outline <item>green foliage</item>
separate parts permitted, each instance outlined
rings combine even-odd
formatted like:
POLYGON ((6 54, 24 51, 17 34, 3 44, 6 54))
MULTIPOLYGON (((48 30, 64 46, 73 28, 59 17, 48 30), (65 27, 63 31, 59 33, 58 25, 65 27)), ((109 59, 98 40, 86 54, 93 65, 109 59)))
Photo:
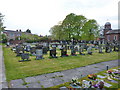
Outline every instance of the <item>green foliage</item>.
POLYGON ((26 31, 27 33, 31 33, 31 30, 27 29, 26 31))
POLYGON ((97 38, 98 36, 98 32, 99 34, 98 29, 98 25, 96 21, 97 20, 91 19, 92 20, 87 20, 87 18, 85 16, 81 15, 76 15, 73 13, 69 13, 71 14, 68 14, 64 20, 59 24, 58 25, 54 25, 50 30, 51 36, 52 34, 52 39, 61 40, 69 40, 74 39, 79 40, 83 39, 81 40, 93 40, 97 38))
POLYGON ((49 41, 51 39, 47 36, 42 36, 44 37, 40 37, 40 41, 49 41))
POLYGON ((20 39, 25 41, 29 43, 36 42, 37 42, 41 39, 40 38, 39 36, 34 34, 35 35, 28 33, 22 33, 22 36, 21 34, 20 39))
POLYGON ((3 27, 3 19, 4 15, 3 17, 2 13, 0 13, 0 42, 2 40, 2 36, 1 33, 4 29, 6 27, 3 27))
POLYGON ((3 23, 3 19, 4 15, 3 17, 2 13, 0 13, 0 33, 1 35, 1 31, 4 30, 3 23))
POLYGON ((63 40, 65 38, 63 37, 64 35, 61 25, 54 25, 50 30, 51 35, 52 33, 52 38, 55 40, 63 40))
POLYGON ((7 42, 7 38, 6 34, 2 34, 2 42, 5 43, 7 42))
POLYGON ((90 20, 88 20, 84 25, 82 29, 82 33, 83 31, 82 36, 82 40, 95 40, 98 36, 98 26, 96 20, 92 19, 90 20))

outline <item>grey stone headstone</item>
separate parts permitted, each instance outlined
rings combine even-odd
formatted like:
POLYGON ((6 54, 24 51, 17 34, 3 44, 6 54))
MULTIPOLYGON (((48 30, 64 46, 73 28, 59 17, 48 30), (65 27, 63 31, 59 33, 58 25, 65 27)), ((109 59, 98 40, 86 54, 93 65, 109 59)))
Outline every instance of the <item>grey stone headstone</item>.
POLYGON ((24 48, 22 46, 18 45, 17 47, 16 45, 16 51, 17 55, 15 56, 21 56, 22 53, 24 53, 24 48))
POLYGON ((89 46, 87 49, 88 54, 91 55, 92 55, 92 46, 89 46))
POLYGON ((43 50, 41 49, 36 49, 36 58, 37 60, 42 59, 43 59, 43 50))
POLYGON ((25 53, 21 54, 21 56, 22 60, 19 60, 19 62, 27 61, 31 61, 29 59, 29 54, 28 53, 25 53))

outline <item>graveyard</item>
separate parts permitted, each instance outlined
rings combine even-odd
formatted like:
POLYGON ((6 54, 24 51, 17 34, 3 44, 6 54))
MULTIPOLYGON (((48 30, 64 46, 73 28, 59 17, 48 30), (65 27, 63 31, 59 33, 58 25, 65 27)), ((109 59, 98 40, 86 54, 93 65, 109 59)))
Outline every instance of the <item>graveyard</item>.
POLYGON ((2 74, 4 74, 2 77, 5 82, 4 82, 8 88, 59 88, 60 90, 64 89, 68 89, 85 88, 100 88, 98 89, 107 88, 119 88, 119 84, 118 86, 120 75, 120 68, 118 62, 119 62, 118 57, 120 50, 120 37, 119 39, 120 34, 119 29, 113 30, 112 31, 110 22, 106 22, 103 29, 99 30, 99 26, 96 20, 92 19, 88 19, 81 15, 77 15, 73 13, 69 13, 63 21, 58 24, 51 27, 49 31, 51 35, 45 36, 33 34, 32 35, 31 30, 27 29, 24 33, 20 30, 13 31, 11 30, 1 30, 2 34, 2 40, 0 44, 0 52, 2 53, 0 58, 0 62, 2 70, 2 74))
POLYGON ((89 65, 101 62, 113 60, 117 60, 118 58, 118 52, 114 51, 109 53, 105 53, 105 52, 105 48, 102 52, 104 52, 104 53, 99 53, 99 50, 94 48, 91 50, 92 54, 93 55, 89 55, 87 50, 82 51, 82 54, 86 54, 82 56, 80 52, 75 52, 75 55, 71 55, 71 49, 67 50, 67 56, 61 57, 61 49, 57 48, 56 51, 56 57, 54 58, 50 58, 50 52, 52 51, 48 51, 47 54, 43 54, 42 57, 43 58, 35 59, 38 57, 35 55, 31 55, 30 52, 25 51, 23 52, 29 54, 29 60, 27 61, 22 60, 22 55, 20 56, 15 55, 18 54, 14 52, 14 48, 11 47, 13 46, 7 47, 5 46, 3 47, 4 55, 6 69, 6 73, 7 81, 10 82, 12 80, 24 78, 32 76, 35 76, 50 73, 66 70, 73 69, 75 68, 89 65))

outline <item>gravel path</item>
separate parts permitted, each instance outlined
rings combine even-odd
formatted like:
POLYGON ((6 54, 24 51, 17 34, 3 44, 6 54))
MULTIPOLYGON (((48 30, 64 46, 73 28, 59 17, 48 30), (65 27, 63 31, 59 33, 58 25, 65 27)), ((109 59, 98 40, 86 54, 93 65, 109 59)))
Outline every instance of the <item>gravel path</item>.
POLYGON ((3 88, 7 88, 7 85, 5 73, 4 62, 3 55, 2 46, 0 44, 0 90, 3 88))

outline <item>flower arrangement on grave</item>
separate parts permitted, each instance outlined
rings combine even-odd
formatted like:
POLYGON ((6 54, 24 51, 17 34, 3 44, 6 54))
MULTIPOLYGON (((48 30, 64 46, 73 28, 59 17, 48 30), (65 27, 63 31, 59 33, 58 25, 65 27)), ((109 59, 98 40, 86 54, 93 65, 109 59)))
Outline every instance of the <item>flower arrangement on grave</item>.
POLYGON ((120 77, 120 71, 119 70, 115 70, 113 71, 114 77, 120 77))
POLYGON ((68 56, 68 54, 65 55, 68 56))
POLYGON ((114 77, 114 74, 112 70, 107 70, 108 78, 110 80, 112 80, 110 79, 114 77))
POLYGON ((96 82, 92 82, 92 86, 95 88, 100 88, 101 90, 104 86, 104 81, 102 80, 96 82))
POLYGON ((88 78, 94 80, 98 79, 97 78, 97 75, 95 74, 92 74, 88 75, 88 78))
POLYGON ((98 84, 98 88, 102 89, 104 86, 104 82, 102 81, 101 80, 98 84))
POLYGON ((75 86, 80 85, 80 82, 78 82, 78 78, 77 77, 73 77, 71 81, 71 84, 75 86))
POLYGON ((109 74, 112 74, 112 70, 107 70, 108 75, 109 74))

